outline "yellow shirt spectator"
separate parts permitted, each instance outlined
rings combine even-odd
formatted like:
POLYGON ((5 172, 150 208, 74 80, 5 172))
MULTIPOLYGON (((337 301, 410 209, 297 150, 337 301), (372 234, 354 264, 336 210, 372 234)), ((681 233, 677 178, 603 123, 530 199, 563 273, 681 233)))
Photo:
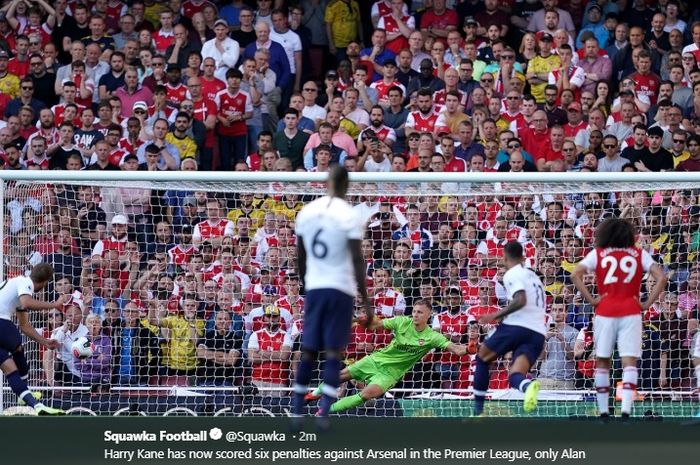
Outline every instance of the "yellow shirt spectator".
POLYGON ((164 358, 164 364, 169 368, 179 370, 191 370, 197 367, 196 347, 197 345, 197 339, 203 336, 205 324, 204 320, 187 320, 181 315, 175 316, 168 316, 160 320, 160 327, 169 329, 169 340, 168 349, 164 358))
MULTIPOLYGON (((15 75, 8 72, 2 77, 0 77, 0 92, 9 95, 13 98, 17 98, 19 96, 20 84, 20 79, 15 75)), ((5 63, 7 66, 7 62, 5 59, 5 63)))
MULTIPOLYGON (((555 54, 552 54, 545 58, 538 56, 530 60, 527 67, 528 73, 543 74, 547 74, 560 66, 560 58, 555 54)), ((540 84, 531 85, 531 93, 535 98, 538 104, 544 103, 544 90, 547 84, 546 80, 540 84)))
POLYGON ((237 221, 239 217, 247 215, 251 220, 250 229, 249 227, 251 236, 254 235, 257 230, 262 224, 264 215, 264 211, 260 209, 254 208, 238 208, 230 211, 227 215, 227 219, 233 222, 235 227, 237 225, 237 221))
MULTIPOLYGON (((690 158, 690 153, 686 150, 677 155, 676 154, 672 152, 673 157, 674 167, 675 168, 682 162, 690 158)), ((676 136, 671 135, 674 137, 676 136)))
POLYGON ((358 39, 358 31, 362 26, 360 23, 360 16, 358 3, 353 0, 335 0, 330 2, 326 8, 324 19, 331 29, 331 35, 333 43, 337 48, 345 48, 351 42, 358 39))
POLYGON ((197 152, 197 147, 194 141, 191 137, 187 136, 183 138, 178 138, 173 132, 168 132, 165 138, 166 142, 173 145, 178 149, 181 159, 188 158, 196 158, 197 152))
POLYGON ((304 204, 300 202, 296 202, 280 201, 273 209, 274 214, 282 214, 286 216, 289 222, 294 222, 297 214, 303 208, 304 204))

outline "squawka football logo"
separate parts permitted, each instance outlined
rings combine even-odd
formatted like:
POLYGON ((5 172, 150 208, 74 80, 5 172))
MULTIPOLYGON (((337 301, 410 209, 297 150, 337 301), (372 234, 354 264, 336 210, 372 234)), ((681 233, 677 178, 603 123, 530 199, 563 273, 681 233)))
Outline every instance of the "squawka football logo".
POLYGON ((423 339, 419 339, 418 342, 419 345, 422 346, 425 344, 425 340, 423 339))

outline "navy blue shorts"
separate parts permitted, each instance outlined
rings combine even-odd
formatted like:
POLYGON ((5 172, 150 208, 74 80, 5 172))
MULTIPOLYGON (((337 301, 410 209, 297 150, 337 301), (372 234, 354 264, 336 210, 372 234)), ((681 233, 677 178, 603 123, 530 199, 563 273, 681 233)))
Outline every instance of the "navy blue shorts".
POLYGON ((525 355, 533 366, 539 357, 543 349, 545 340, 544 335, 530 329, 519 326, 509 325, 501 323, 493 334, 484 341, 487 348, 501 356, 512 351, 512 361, 521 355, 525 355))
POLYGON ((11 321, 3 319, 0 319, 0 363, 2 363, 6 360, 9 359, 19 346, 21 346, 22 340, 21 335, 16 325, 11 321))
POLYGON ((354 304, 354 298, 346 293, 333 289, 316 289, 308 291, 305 302, 304 311, 304 320, 301 345, 303 349, 315 351, 328 350, 341 350, 345 348, 349 340, 354 304))

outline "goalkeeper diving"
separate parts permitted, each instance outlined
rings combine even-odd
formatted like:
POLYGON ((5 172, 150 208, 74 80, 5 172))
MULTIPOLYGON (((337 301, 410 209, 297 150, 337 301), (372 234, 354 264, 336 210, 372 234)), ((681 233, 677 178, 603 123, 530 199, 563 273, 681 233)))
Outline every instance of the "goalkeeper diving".
MULTIPOLYGON (((426 300, 417 300, 414 304, 411 317, 401 316, 388 319, 371 318, 366 324, 369 329, 374 330, 382 328, 393 331, 393 338, 388 346, 369 355, 343 369, 340 374, 341 382, 352 380, 363 381, 366 386, 359 393, 339 399, 331 405, 330 412, 340 412, 357 407, 366 402, 380 397, 400 381, 408 371, 432 349, 446 350, 461 357, 467 353, 467 346, 450 342, 444 335, 433 330, 428 323, 432 316, 431 307, 426 300)), ((321 397, 322 385, 306 396, 306 400, 315 400, 321 397)))

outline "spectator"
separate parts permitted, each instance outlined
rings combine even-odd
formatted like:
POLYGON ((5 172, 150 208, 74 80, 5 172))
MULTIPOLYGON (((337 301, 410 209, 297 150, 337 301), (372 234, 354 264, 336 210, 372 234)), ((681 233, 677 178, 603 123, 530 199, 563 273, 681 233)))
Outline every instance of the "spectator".
POLYGON ((681 162, 676 166, 675 171, 700 171, 700 137, 697 135, 691 135, 688 139, 687 143, 689 158, 681 162))
MULTIPOLYGON (((214 28, 215 37, 202 44, 201 52, 203 59, 212 58, 215 62, 215 67, 214 76, 218 79, 224 81, 228 80, 227 72, 233 68, 239 59, 240 53, 240 48, 239 44, 228 36, 229 30, 229 26, 225 19, 219 19, 214 24, 214 28)), ((251 56, 246 58, 252 58, 252 53, 251 56)))
POLYGON ((231 312, 221 309, 216 315, 214 328, 207 331, 198 342, 197 349, 197 356, 200 362, 197 373, 198 385, 233 386, 242 373, 235 368, 240 367, 240 352, 243 340, 243 323, 241 317, 236 314, 236 321, 232 320, 231 312))
POLYGON ((620 156, 618 143, 618 139, 614 135, 610 134, 603 138, 603 149, 606 156, 598 161, 597 170, 600 172, 620 172, 624 166, 629 163, 629 160, 620 156))
MULTIPOLYGON (((458 286, 449 286, 445 293, 445 301, 447 305, 440 310, 433 318, 432 326, 433 330, 441 332, 453 343, 460 344, 466 342, 468 330, 473 317, 467 313, 463 312, 460 304, 461 300, 461 292, 458 286)), ((438 361, 434 366, 434 370, 440 375, 441 385, 442 389, 453 389, 456 385, 463 365, 468 361, 462 357, 444 352, 440 354, 438 361)))
POLYGON ((269 66, 276 76, 276 86, 282 89, 286 89, 290 84, 291 73, 289 60, 283 47, 278 43, 270 39, 271 25, 264 21, 260 21, 259 16, 255 28, 257 40, 246 47, 243 56, 246 58, 254 58, 256 51, 261 48, 266 48, 269 52, 269 66))
POLYGON ((309 137, 308 133, 298 130, 297 125, 300 116, 298 110, 289 107, 284 114, 284 120, 285 128, 281 131, 276 132, 273 139, 273 147, 278 150, 282 158, 289 158, 292 164, 293 169, 303 168, 303 150, 308 141, 309 137))
POLYGON ((671 388, 677 388, 682 379, 688 376, 689 366, 689 355, 685 342, 687 338, 687 320, 678 316, 678 296, 674 293, 667 293, 661 301, 662 310, 656 319, 652 320, 659 329, 661 343, 660 366, 660 373, 657 386, 662 389, 671 388))
POLYGON ((560 390, 570 390, 574 388, 574 382, 576 367, 574 351, 579 332, 566 323, 567 312, 564 302, 560 299, 555 299, 550 306, 550 320, 549 329, 545 337, 545 345, 544 356, 540 365, 538 379, 543 383, 543 389, 560 390))
POLYGON ((257 388, 263 390, 262 395, 266 397, 282 397, 286 395, 284 388, 288 386, 290 374, 289 367, 292 344, 291 334, 281 329, 281 320, 279 308, 273 305, 267 305, 264 312, 265 327, 253 333, 248 342, 248 351, 247 358, 253 367, 252 382, 257 388))
POLYGON ((81 322, 83 317, 82 312, 77 303, 69 305, 64 311, 65 315, 65 320, 62 326, 55 329, 51 335, 51 339, 58 341, 60 344, 57 349, 47 349, 44 354, 43 365, 48 385, 70 386, 81 383, 81 373, 72 352, 72 344, 80 337, 88 336, 88 328, 81 322))
POLYGON ((93 314, 88 314, 85 318, 85 324, 88 330, 87 336, 92 344, 93 348, 93 354, 88 358, 75 362, 80 373, 80 379, 82 383, 93 386, 108 385, 111 383, 112 370, 112 344, 111 339, 103 325, 100 316, 93 314))
POLYGON ((148 322, 154 326, 168 329, 168 340, 166 354, 163 361, 164 369, 163 373, 164 377, 161 382, 166 385, 176 384, 187 385, 194 380, 196 365, 196 340, 204 335, 204 321, 196 317, 197 313, 196 301, 184 301, 183 308, 177 308, 175 315, 168 315, 168 310, 161 305, 149 305, 148 314, 148 322))

